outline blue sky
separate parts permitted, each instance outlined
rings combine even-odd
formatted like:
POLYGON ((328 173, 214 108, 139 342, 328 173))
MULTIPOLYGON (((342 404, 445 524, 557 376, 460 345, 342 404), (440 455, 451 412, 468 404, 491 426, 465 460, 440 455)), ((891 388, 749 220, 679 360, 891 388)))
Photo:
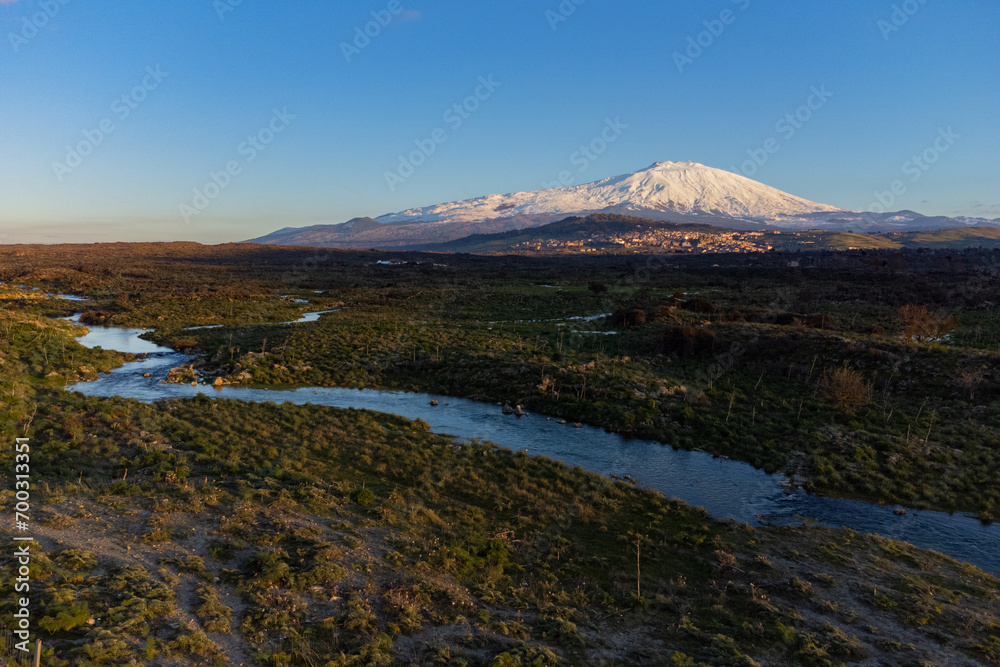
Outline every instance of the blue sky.
POLYGON ((179 3, 87 2, 80 0, 0 0, 0 242, 193 240, 210 243, 248 239, 287 226, 329 223, 492 193, 539 189, 570 169, 576 184, 637 170, 661 160, 689 160, 741 173, 801 197, 865 211, 898 179, 907 186, 891 207, 931 214, 1000 217, 1000 4, 994 0, 804 3, 791 0, 716 0, 693 2, 578 0, 501 3, 401 0, 361 2, 188 0, 179 3), (627 126, 619 140, 585 162, 573 153, 598 137, 609 118, 627 126), (399 170, 399 157, 418 149, 417 141, 435 150, 401 182, 387 183, 386 173, 399 170), (934 162, 915 169, 911 158, 933 148, 942 131, 953 137, 934 162), (832 94, 807 114, 799 110, 816 88, 832 94), (763 165, 746 162, 773 139, 763 165), (479 97, 459 113, 449 109, 479 92, 479 97), (781 121, 797 111, 809 120, 781 121))

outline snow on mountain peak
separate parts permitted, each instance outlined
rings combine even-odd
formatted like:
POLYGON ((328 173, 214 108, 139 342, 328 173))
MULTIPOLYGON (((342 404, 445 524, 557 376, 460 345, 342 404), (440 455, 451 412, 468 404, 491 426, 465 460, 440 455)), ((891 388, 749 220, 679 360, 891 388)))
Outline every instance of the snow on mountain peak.
POLYGON ((655 162, 646 169, 585 184, 537 191, 490 195, 469 200, 409 210, 377 218, 383 223, 418 222, 468 222, 518 216, 563 215, 609 211, 625 213, 707 215, 759 220, 772 220, 820 213, 843 212, 839 208, 816 203, 794 196, 739 175, 693 162, 667 162, 655 162))

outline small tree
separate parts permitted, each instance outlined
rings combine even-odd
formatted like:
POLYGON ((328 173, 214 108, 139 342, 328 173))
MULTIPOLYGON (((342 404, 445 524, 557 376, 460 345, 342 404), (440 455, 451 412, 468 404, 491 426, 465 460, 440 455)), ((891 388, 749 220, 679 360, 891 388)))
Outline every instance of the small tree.
POLYGON ((647 315, 645 311, 641 309, 636 308, 634 309, 625 309, 619 310, 612 314, 610 318, 610 322, 613 326, 626 328, 645 324, 647 320, 647 315))
POLYGON ((697 327, 685 326, 683 327, 669 327, 662 332, 659 339, 659 350, 665 354, 676 354, 681 357, 697 356, 710 354, 714 350, 716 337, 716 333, 707 327, 697 327))
POLYGON ((846 414, 853 414, 857 408, 870 402, 872 398, 873 390, 871 385, 860 372, 844 366, 826 373, 820 383, 820 391, 823 396, 832 401, 846 414))
POLYGON ((949 316, 945 318, 939 317, 929 311, 924 305, 908 304, 901 307, 897 315, 901 335, 904 340, 921 344, 944 336, 955 328, 957 322, 955 316, 949 316))
POLYGON ((959 371, 953 379, 955 385, 966 393, 970 401, 974 399, 975 392, 983 382, 985 378, 985 369, 981 367, 979 368, 970 368, 959 371))

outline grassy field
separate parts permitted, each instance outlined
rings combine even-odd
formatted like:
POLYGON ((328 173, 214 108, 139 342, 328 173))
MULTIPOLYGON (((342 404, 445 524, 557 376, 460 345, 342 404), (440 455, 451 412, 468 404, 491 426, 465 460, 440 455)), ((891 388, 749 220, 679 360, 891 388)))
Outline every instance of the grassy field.
POLYGON ((992 289, 993 253, 972 252, 957 256, 932 253, 855 253, 753 257, 686 258, 652 270, 633 259, 601 258, 592 269, 578 260, 485 260, 485 273, 471 268, 472 258, 454 256, 457 265, 412 264, 382 267, 362 254, 284 286, 245 284, 249 294, 219 297, 210 282, 204 295, 144 294, 121 305, 120 295, 96 310, 96 321, 156 327, 156 341, 202 354, 195 366, 205 377, 250 385, 371 387, 434 392, 514 405, 626 434, 748 461, 768 471, 785 471, 814 492, 921 508, 974 512, 989 521, 1000 506, 1000 483, 990 472, 1000 465, 1000 414, 997 410, 1000 322, 992 289), (344 308, 308 325, 281 325, 306 311, 344 308), (312 303, 296 306, 285 296, 290 292, 312 303), (617 316, 592 320, 572 319, 617 312, 617 316), (217 329, 184 330, 194 325, 225 325, 217 329))
MULTIPOLYGON (((37 622, 52 665, 205 664, 320 665, 633 665, 962 665, 1000 662, 999 580, 946 557, 881 538, 813 527, 757 528, 712 520, 705 512, 654 493, 540 458, 430 433, 425 424, 371 412, 194 399, 153 404, 70 395, 61 387, 125 362, 126 355, 82 348, 70 337, 80 329, 47 317, 67 314, 80 304, 11 298, 0 314, 0 421, 6 442, 24 434, 32 438, 38 537, 46 552, 31 561, 37 622)), ((2 280, 89 295, 92 321, 156 327, 155 339, 199 352, 202 376, 258 386, 333 385, 419 389, 507 402, 633 434, 749 460, 768 469, 789 469, 824 493, 990 513, 996 504, 998 326, 990 286, 993 254, 816 255, 814 270, 799 256, 687 258, 652 263, 613 257, 590 262, 413 255, 425 264, 375 265, 385 254, 183 246, 2 250, 2 280), (904 305, 926 306, 937 329, 925 336, 897 318, 904 305), (347 307, 312 324, 280 325, 306 311, 347 307), (957 383, 964 371, 984 367, 978 382, 957 383), (594 322, 567 318, 617 312, 594 322)), ((11 586, 11 558, 4 553, 0 587, 11 586)), ((7 447, 0 458, 9 471, 13 455, 7 447)))

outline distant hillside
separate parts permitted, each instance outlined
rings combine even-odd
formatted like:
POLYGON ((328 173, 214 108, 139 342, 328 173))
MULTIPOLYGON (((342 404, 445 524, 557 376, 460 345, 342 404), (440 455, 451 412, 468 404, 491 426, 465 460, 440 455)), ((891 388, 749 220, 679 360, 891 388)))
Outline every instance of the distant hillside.
POLYGON ((479 222, 429 223, 406 222, 389 224, 380 222, 371 218, 357 218, 346 223, 330 225, 324 224, 301 228, 288 228, 245 242, 254 244, 311 247, 323 247, 364 250, 376 248, 381 249, 404 249, 418 245, 431 245, 469 236, 470 234, 500 232, 532 226, 535 221, 518 216, 479 222))
POLYGON ((522 244, 534 241, 582 241, 603 235, 617 235, 640 232, 718 233, 721 229, 709 225, 689 223, 672 223, 630 216, 607 214, 596 214, 585 217, 571 217, 539 227, 492 234, 476 234, 442 244, 428 244, 411 248, 426 250, 449 252, 485 253, 509 251, 522 244))
POLYGON ((652 253, 738 253, 778 251, 821 251, 937 248, 1000 247, 1000 228, 970 228, 884 234, 867 234, 822 230, 772 230, 725 228, 704 224, 667 222, 631 216, 608 214, 595 214, 584 217, 571 217, 539 227, 492 234, 477 234, 445 243, 410 246, 407 250, 484 254, 520 254, 533 255, 652 253))
POLYGON ((488 254, 607 254, 653 252, 661 253, 762 252, 773 250, 836 250, 904 247, 898 243, 882 237, 844 232, 818 231, 790 231, 726 228, 706 224, 666 222, 631 216, 608 214, 596 214, 584 217, 572 217, 535 228, 492 234, 477 234, 443 244, 429 244, 410 247, 415 250, 488 254))
POLYGON ((321 224, 303 228, 294 228, 288 227, 252 241, 254 243, 269 245, 298 246, 310 247, 337 246, 339 241, 345 241, 360 234, 367 232, 375 232, 383 226, 377 221, 369 217, 355 218, 342 224, 334 225, 321 224))
MULTIPOLYGON (((711 224, 666 221, 616 214, 601 213, 585 216, 573 216, 537 227, 470 234, 454 240, 441 239, 437 242, 407 243, 398 237, 393 245, 397 250, 484 254, 550 255, 656 253, 680 254, 699 253, 755 253, 773 251, 808 251, 921 248, 958 249, 972 247, 1000 248, 1000 228, 974 227, 919 231, 868 234, 826 230, 778 230, 736 226, 727 228, 711 224)), ((341 225, 282 230, 256 242, 270 245, 303 246, 354 246, 360 233, 367 247, 379 247, 378 235, 398 226, 384 224, 370 218, 357 218, 341 225)), ((476 226, 454 223, 449 228, 466 227, 469 232, 476 226)))
POLYGON ((958 249, 971 247, 1000 248, 1000 228, 992 227, 977 227, 973 228, 963 228, 945 229, 927 232, 902 232, 883 235, 887 239, 893 241, 904 247, 913 248, 923 247, 928 248, 951 248, 958 249))

